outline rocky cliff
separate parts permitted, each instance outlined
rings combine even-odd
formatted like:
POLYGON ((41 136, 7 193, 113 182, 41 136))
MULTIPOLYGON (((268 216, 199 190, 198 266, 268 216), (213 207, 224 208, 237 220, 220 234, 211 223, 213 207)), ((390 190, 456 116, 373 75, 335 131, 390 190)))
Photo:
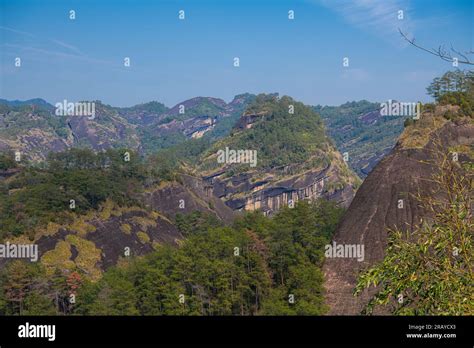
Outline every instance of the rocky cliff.
POLYGON ((243 211, 261 210, 266 215, 270 215, 284 206, 291 205, 300 200, 324 198, 334 200, 343 205, 348 206, 359 183, 359 179, 349 168, 326 134, 319 116, 309 108, 287 97, 280 98, 275 95, 259 96, 256 103, 250 106, 237 123, 230 136, 216 143, 201 159, 198 172, 204 173, 203 179, 212 187, 213 194, 225 201, 226 205, 234 210, 243 211), (220 161, 217 154, 224 149, 240 151, 255 151, 256 157, 255 168, 248 164, 220 161))
POLYGON ((383 259, 387 241, 387 229, 397 227, 402 230, 412 231, 422 218, 426 219, 429 215, 419 207, 418 203, 412 195, 420 191, 429 195, 433 190, 433 185, 429 180, 437 168, 433 162, 432 151, 435 142, 441 143, 444 148, 468 152, 460 155, 460 160, 473 162, 472 152, 474 143, 474 126, 472 118, 460 118, 455 121, 449 121, 441 116, 448 111, 443 107, 437 107, 435 114, 424 114, 421 120, 414 125, 407 127, 392 152, 380 162, 368 176, 357 192, 349 208, 335 233, 334 240, 337 244, 364 244, 365 257, 363 262, 359 262, 354 258, 328 258, 325 263, 324 270, 326 280, 327 302, 331 309, 330 314, 337 315, 359 314, 372 293, 366 291, 362 296, 355 298, 352 293, 359 272, 369 266, 383 259))

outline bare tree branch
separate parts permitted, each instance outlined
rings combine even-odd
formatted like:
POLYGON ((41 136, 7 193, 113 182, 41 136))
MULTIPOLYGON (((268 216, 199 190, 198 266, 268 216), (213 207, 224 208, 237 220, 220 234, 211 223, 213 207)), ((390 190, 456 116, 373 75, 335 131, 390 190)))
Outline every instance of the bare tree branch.
POLYGON ((434 49, 428 49, 419 45, 415 43, 415 38, 410 39, 400 28, 398 28, 399 32, 404 39, 409 43, 415 47, 421 50, 438 57, 449 62, 453 62, 457 59, 458 64, 463 64, 474 65, 474 62, 465 55, 468 54, 474 54, 474 51, 469 51, 464 54, 454 49, 451 44, 451 50, 455 53, 462 58, 462 60, 457 57, 452 57, 451 53, 445 50, 443 46, 439 46, 438 50, 434 49))
MULTIPOLYGON (((467 61, 469 61, 469 58, 464 54, 457 50, 451 45, 451 50, 455 53, 463 58, 467 61)), ((471 54, 473 53, 466 52, 466 54, 471 54)))

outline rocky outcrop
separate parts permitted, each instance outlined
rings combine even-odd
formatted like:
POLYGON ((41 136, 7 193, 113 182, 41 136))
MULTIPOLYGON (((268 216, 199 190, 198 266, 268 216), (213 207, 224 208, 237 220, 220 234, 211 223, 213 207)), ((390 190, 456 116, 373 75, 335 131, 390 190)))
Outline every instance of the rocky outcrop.
POLYGON ((249 129, 253 126, 252 125, 261 120, 264 119, 266 113, 264 112, 260 112, 262 113, 255 113, 245 114, 240 118, 238 124, 237 122, 236 128, 243 129, 249 129))
MULTIPOLYGON (((92 280, 96 280, 100 278, 102 272, 108 268, 115 265, 123 258, 144 255, 151 252, 161 245, 177 245, 183 237, 171 221, 156 211, 135 207, 119 207, 110 201, 106 201, 99 211, 91 211, 84 215, 71 215, 70 220, 62 225, 51 223, 36 230, 33 239, 30 240, 24 236, 9 239, 10 244, 34 244, 38 246, 38 252, 39 260, 49 273, 57 269, 65 270, 80 269, 92 280)), ((0 267, 4 267, 8 259, 0 259, 0 267)))
POLYGON ((167 183, 162 186, 147 193, 146 201, 149 207, 160 212, 171 219, 175 217, 177 213, 186 214, 197 211, 213 214, 221 220, 227 222, 231 222, 235 216, 234 212, 229 207, 225 205, 223 201, 214 195, 213 187, 199 178, 183 174, 179 178, 179 182, 175 182, 167 183))
MULTIPOLYGON (((84 271, 91 279, 98 279, 103 271, 119 262, 123 258, 148 254, 161 245, 178 245, 183 236, 175 225, 175 216, 179 213, 184 214, 199 211, 214 215, 222 221, 229 223, 235 218, 234 212, 212 193, 212 187, 199 178, 188 175, 181 175, 176 182, 165 182, 153 187, 149 187, 140 199, 145 204, 141 206, 121 207, 108 199, 97 211, 90 210, 86 215, 71 214, 63 225, 51 223, 36 230, 32 240, 21 238, 8 240, 12 243, 23 244, 33 243, 38 245, 39 258, 45 267, 52 270, 56 268, 65 270, 77 267, 84 271)), ((0 180, 19 173, 19 168, 0 172, 0 180)), ((1 258, 0 268, 8 261, 1 258)))
POLYGON ((261 210, 265 215, 270 216, 285 206, 290 206, 301 200, 315 200, 319 198, 324 198, 335 201, 343 206, 348 206, 354 194, 354 189, 351 185, 343 187, 330 189, 328 186, 334 179, 335 181, 333 168, 329 164, 324 170, 312 170, 282 180, 275 180, 271 175, 263 180, 254 180, 252 173, 244 173, 225 179, 225 172, 219 172, 214 175, 203 178, 212 188, 215 195, 223 199, 228 207, 238 211, 248 211, 261 210))
POLYGON ((212 188, 214 195, 222 199, 226 205, 236 211, 249 211, 260 210, 267 216, 273 214, 285 206, 291 206, 300 200, 315 200, 321 198, 333 200, 344 206, 348 206, 359 183, 359 179, 349 168, 326 134, 320 116, 309 107, 286 96, 280 98, 277 94, 258 96, 256 101, 242 115, 229 136, 215 143, 200 159, 197 172, 204 174, 203 178, 212 188))
POLYGON ((45 159, 50 152, 60 152, 72 147, 88 147, 98 151, 115 147, 123 147, 137 150, 141 146, 134 126, 118 115, 117 111, 111 107, 95 101, 95 114, 94 118, 87 116, 56 116, 53 106, 32 105, 10 106, 4 103, 0 108, 0 150, 19 151, 23 160, 28 160, 37 162, 45 159))
MULTIPOLYGON (((107 217, 98 215, 90 218, 80 219, 65 227, 60 227, 51 234, 43 235, 36 240, 41 258, 48 254, 60 257, 58 246, 65 242, 73 246, 70 236, 74 236, 74 240, 82 241, 82 244, 89 246, 89 250, 77 250, 79 258, 85 257, 94 250, 97 254, 97 258, 91 266, 99 272, 117 264, 119 259, 129 256, 139 256, 152 252, 157 245, 176 245, 183 237, 172 223, 158 214, 135 208, 124 210, 117 208, 107 217)), ((54 257, 42 259, 44 265, 56 261, 54 257)), ((66 261, 77 262, 72 254, 66 261)))
POLYGON ((181 133, 188 138, 200 138, 206 133, 212 130, 217 122, 217 118, 204 115, 190 118, 183 121, 178 121, 174 120, 170 122, 163 124, 158 125, 155 130, 156 134, 177 133, 175 132, 181 133))
POLYGON ((365 258, 362 263, 353 258, 342 258, 326 259, 324 270, 326 280, 327 302, 331 309, 329 314, 338 315, 359 314, 373 292, 365 292, 357 298, 352 295, 358 273, 369 266, 383 259, 387 244, 388 228, 398 228, 409 232, 419 223, 421 218, 426 218, 428 214, 419 207, 418 203, 411 195, 419 191, 427 194, 433 191, 433 185, 429 180, 436 167, 429 163, 432 159, 433 139, 438 139, 445 148, 458 145, 470 146, 474 145, 474 126, 471 120, 464 119, 456 122, 440 121, 442 125, 436 130, 430 133, 427 128, 419 127, 420 131, 407 129, 401 139, 406 138, 406 132, 417 133, 417 139, 411 139, 417 146, 412 146, 406 141, 400 141, 391 153, 382 160, 369 175, 359 189, 335 234, 334 241, 338 244, 363 244, 365 251, 365 258), (428 135, 427 141, 419 141, 428 135), (403 201, 403 205, 400 209, 399 200, 403 201))
POLYGON ((0 170, 0 180, 8 178, 20 172, 22 170, 19 168, 10 168, 6 170, 0 170))
POLYGON ((0 151, 20 151, 24 159, 37 162, 45 159, 50 152, 60 152, 72 147, 87 147, 97 151, 101 151, 110 148, 125 148, 145 153, 152 153, 159 149, 171 146, 189 139, 198 139, 216 130, 216 137, 226 135, 246 107, 255 97, 250 94, 237 95, 230 104, 218 98, 198 97, 184 101, 169 109, 161 103, 151 102, 125 108, 113 107, 94 100, 95 116, 56 116, 54 106, 42 100, 16 101, 0 100, 0 151))

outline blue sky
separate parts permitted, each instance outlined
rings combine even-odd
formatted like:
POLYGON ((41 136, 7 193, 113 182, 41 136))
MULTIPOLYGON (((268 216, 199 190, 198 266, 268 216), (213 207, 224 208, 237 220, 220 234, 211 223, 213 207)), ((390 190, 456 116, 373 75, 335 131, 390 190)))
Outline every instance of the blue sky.
POLYGON ((472 0, 291 0, 179 0, 171 1, 149 0, 76 0, 0 0, 0 98, 15 99, 43 98, 52 103, 64 100, 99 100, 117 106, 128 106, 153 100, 160 101, 170 106, 194 96, 211 96, 230 101, 234 95, 245 92, 286 94, 309 104, 335 105, 354 100, 367 99, 373 101, 392 99, 407 101, 430 100, 424 89, 433 78, 452 68, 450 64, 420 51, 403 41, 397 31, 398 26, 415 38, 417 42, 431 48, 444 44, 465 51, 473 49, 474 4, 472 0), (131 57, 131 67, 123 67, 124 57, 131 57), (233 57, 240 57, 240 68, 233 67, 233 57), (20 69, 14 66, 16 56, 23 60, 20 69), (69 10, 76 10, 76 20, 69 20, 69 10), (288 20, 288 10, 295 10, 295 20, 288 20), (178 20, 178 12, 185 10, 186 20, 178 20), (397 19, 397 10, 404 10, 404 20, 397 19), (349 57, 349 67, 343 67, 343 57, 349 57))

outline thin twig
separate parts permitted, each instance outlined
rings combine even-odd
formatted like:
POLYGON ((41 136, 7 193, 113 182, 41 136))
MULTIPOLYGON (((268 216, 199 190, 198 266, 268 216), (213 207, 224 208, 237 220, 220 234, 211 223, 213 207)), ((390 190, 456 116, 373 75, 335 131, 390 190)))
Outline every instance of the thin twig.
MULTIPOLYGON (((457 57, 453 58, 449 52, 447 52, 441 45, 437 50, 433 49, 428 49, 415 43, 415 38, 410 39, 399 27, 398 30, 402 37, 409 43, 417 48, 442 59, 449 62, 454 62, 457 58, 457 63, 462 64, 474 65, 474 63, 465 55, 456 50, 451 46, 451 50, 463 58, 465 60, 459 60, 457 57)), ((468 54, 474 54, 473 50, 465 53, 468 54)))

